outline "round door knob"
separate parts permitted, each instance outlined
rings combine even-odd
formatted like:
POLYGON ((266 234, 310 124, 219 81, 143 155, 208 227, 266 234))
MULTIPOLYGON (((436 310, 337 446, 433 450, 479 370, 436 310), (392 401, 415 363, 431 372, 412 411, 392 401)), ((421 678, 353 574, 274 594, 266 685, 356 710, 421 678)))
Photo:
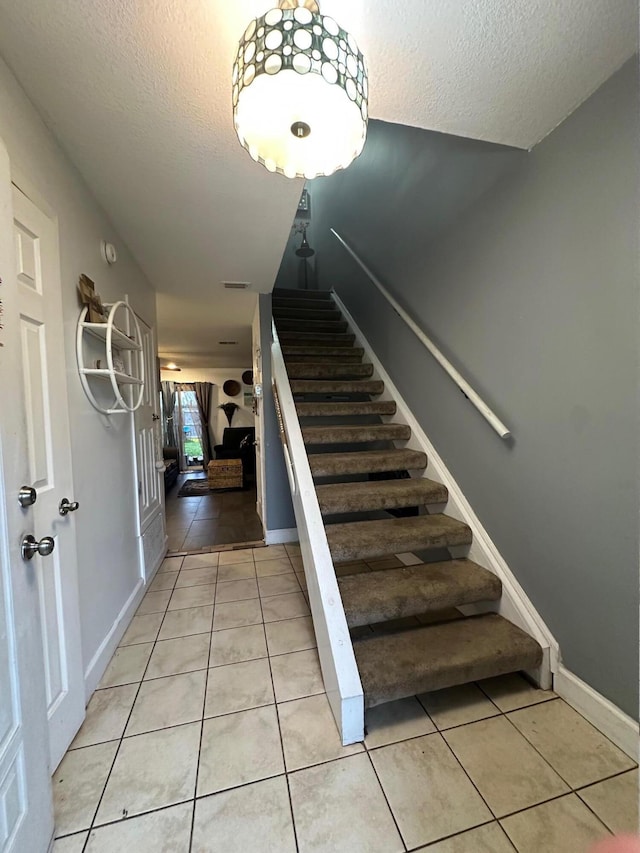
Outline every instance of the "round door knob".
POLYGON ((22 508, 25 508, 31 506, 36 503, 37 497, 37 492, 35 488, 26 485, 21 487, 18 498, 19 503, 22 508))
POLYGON ((30 560, 37 554, 41 556, 49 556, 55 550, 55 542, 53 538, 48 536, 43 538, 38 542, 33 535, 26 535, 23 539, 21 545, 21 552, 23 560, 27 561, 30 560))

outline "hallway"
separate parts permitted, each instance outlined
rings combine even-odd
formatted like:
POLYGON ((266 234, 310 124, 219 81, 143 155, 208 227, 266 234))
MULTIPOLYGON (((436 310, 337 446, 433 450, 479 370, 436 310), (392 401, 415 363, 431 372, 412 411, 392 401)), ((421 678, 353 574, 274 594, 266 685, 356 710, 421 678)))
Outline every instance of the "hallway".
POLYGON ((141 853, 347 853, 390 853, 428 849, 434 853, 586 853, 591 843, 613 831, 637 831, 637 769, 632 761, 553 693, 535 690, 517 675, 403 700, 368 711, 366 743, 341 748, 323 688, 298 547, 293 544, 165 559, 89 706, 86 721, 53 778, 58 836, 53 853, 108 853, 128 849, 141 853))
POLYGON ((187 479, 207 480, 206 472, 191 472, 187 474, 181 474, 166 496, 166 519, 169 553, 194 551, 222 545, 260 542, 263 538, 263 529, 256 511, 256 488, 252 486, 244 490, 211 492, 200 497, 178 497, 178 493, 187 479))

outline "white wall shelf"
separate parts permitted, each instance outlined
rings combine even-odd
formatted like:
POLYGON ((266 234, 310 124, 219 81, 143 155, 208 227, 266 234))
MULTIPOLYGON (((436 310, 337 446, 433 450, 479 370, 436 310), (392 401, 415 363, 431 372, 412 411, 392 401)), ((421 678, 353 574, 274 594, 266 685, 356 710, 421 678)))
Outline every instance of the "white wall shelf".
POLYGON ((78 322, 76 344, 78 366, 81 383, 86 394, 93 407, 102 414, 109 415, 136 411, 141 405, 144 393, 144 358, 139 325, 134 312, 126 301, 118 301, 105 307, 110 310, 105 323, 90 322, 86 320, 88 308, 83 309, 78 322), (108 382, 111 386, 113 400, 105 404, 102 392, 96 395, 97 388, 108 382), (100 342, 101 358, 96 359, 96 347, 90 348, 88 339, 100 342), (115 368, 114 359, 124 362, 124 370, 115 368), (91 366, 101 364, 105 360, 107 367, 91 366), (94 380, 98 380, 99 386, 92 385, 94 380))

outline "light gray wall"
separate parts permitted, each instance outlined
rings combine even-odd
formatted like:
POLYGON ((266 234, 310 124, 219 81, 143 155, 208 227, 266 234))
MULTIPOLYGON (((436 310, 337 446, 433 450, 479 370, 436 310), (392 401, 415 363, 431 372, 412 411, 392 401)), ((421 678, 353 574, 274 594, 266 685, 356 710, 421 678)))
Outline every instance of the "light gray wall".
POLYGON ((76 522, 83 662, 86 670, 116 622, 119 614, 138 583, 140 575, 136 533, 136 486, 130 417, 120 416, 111 418, 111 428, 106 427, 101 417, 91 406, 80 385, 75 352, 75 333, 80 310, 77 293, 78 276, 83 272, 94 280, 104 302, 112 302, 128 294, 133 309, 151 326, 155 326, 155 292, 75 169, 42 121, 9 69, 0 58, 0 135, 8 150, 13 169, 18 171, 57 214, 59 230, 66 369, 69 398, 74 494, 81 506, 76 522), (113 242, 118 248, 118 262, 111 268, 101 259, 99 242, 104 239, 113 242))
POLYGON ((311 184, 320 287, 335 286, 447 464, 512 569, 560 643, 566 666, 632 716, 638 710, 638 324, 637 271, 638 247, 637 82, 635 62, 630 62, 529 154, 397 126, 375 124, 363 156, 346 172, 311 184), (425 328, 512 430, 514 442, 501 442, 328 233, 330 225, 340 232, 411 314, 425 328))
POLYGON ((264 432, 265 487, 267 507, 266 512, 266 526, 269 531, 296 527, 290 489, 287 475, 272 391, 271 348, 272 334, 271 330, 272 316, 271 294, 259 294, 260 334, 262 357, 264 432))

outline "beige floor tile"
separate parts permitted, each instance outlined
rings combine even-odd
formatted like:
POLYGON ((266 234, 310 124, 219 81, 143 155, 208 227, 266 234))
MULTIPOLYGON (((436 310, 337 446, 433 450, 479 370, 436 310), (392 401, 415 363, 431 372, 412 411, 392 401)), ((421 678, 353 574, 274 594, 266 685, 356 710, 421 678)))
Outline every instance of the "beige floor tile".
POLYGON ((148 588, 148 592, 154 592, 172 590, 178 577, 179 573, 177 572, 165 572, 163 573, 157 573, 148 588))
POLYGON ((209 671, 206 694, 205 717, 213 717, 250 709, 275 703, 268 658, 263 658, 214 668, 209 671))
POLYGON ((492 819, 492 815, 439 734, 433 734, 372 750, 370 754, 375 768, 404 840, 410 849, 474 827, 492 819))
POLYGON ((478 684, 482 689, 497 706, 501 711, 506 712, 547 701, 555 697, 554 691, 544 691, 533 686, 527 680, 517 673, 515 673, 484 680, 478 684))
POLYGON ((275 706, 268 706, 204 720, 197 790, 197 795, 201 796, 284 773, 284 766, 275 706))
POLYGON ((214 632, 233 628, 242 627, 258 624, 262 624, 262 612, 259 598, 250 600, 231 602, 216 605, 214 615, 213 628, 214 632))
POLYGON ((216 604, 259 598, 258 586, 254 578, 249 579, 223 582, 218 584, 216 595, 216 604))
POLYGON ((430 718, 414 696, 368 709, 365 716, 366 736, 365 741, 367 748, 371 749, 388 744, 411 738, 433 733, 437 730, 430 718))
POLYGON ((56 830, 57 835, 71 834, 89 828, 106 782, 118 747, 118 740, 67 752, 53 776, 52 781, 56 830))
POLYGON ((429 853, 514 853, 515 849, 498 823, 494 822, 454 836, 448 839, 420 849, 420 851, 429 851, 429 853))
POLYGON ((164 560, 158 569, 158 573, 161 573, 173 571, 179 571, 183 564, 183 560, 189 558, 177 557, 169 557, 164 560))
POLYGON ((247 579, 256 578, 256 573, 255 564, 252 562, 249 562, 218 566, 218 582, 226 582, 247 579))
POLYGON ((214 667, 267 657, 267 649, 263 625, 251 626, 214 632, 211 637, 210 667, 214 667))
POLYGON ((182 566, 182 570, 200 569, 207 567, 214 567, 218 565, 219 559, 219 553, 207 553, 199 555, 190 555, 185 557, 182 566))
POLYGON ((290 558, 273 559, 255 562, 256 570, 257 577, 266 577, 275 576, 292 573, 294 570, 290 558))
POLYGON ((262 577, 258 579, 258 584, 261 597, 266 597, 286 594, 300 592, 300 588, 295 573, 291 573, 262 577))
POLYGON ((98 828, 91 832, 85 853, 116 853, 116 851, 135 851, 135 853, 189 853, 193 803, 189 802, 98 828))
POLYGON ((210 638, 207 633, 156 642, 145 676, 145 680, 153 679, 207 668, 210 638))
POLYGON ((290 559, 294 570, 297 574, 304 573, 304 565, 303 560, 301 556, 291 556, 290 559))
POLYGON ((612 832, 620 834, 622 833, 637 834, 639 829, 638 812, 638 770, 633 770, 583 789, 577 793, 580 797, 612 832))
POLYGON ((294 819, 300 853, 398 853, 404 849, 383 794, 367 756, 361 754, 298 771, 290 775, 289 780, 294 819))
POLYGON ((176 589, 181 588, 202 585, 208 585, 216 582, 218 570, 216 566, 211 566, 186 570, 182 570, 179 575, 176 582, 176 589))
POLYGON ((164 617, 158 638, 160 640, 170 639, 202 633, 208 633, 212 630, 213 612, 213 606, 198 607, 182 609, 173 611, 167 611, 164 617))
POLYGON ((280 721, 287 771, 291 771, 358 753, 363 751, 362 743, 343 747, 340 738, 326 695, 322 694, 280 704, 277 709, 280 721))
POLYGON ((271 661, 273 680, 277 702, 284 702, 324 692, 324 686, 317 651, 312 649, 274 657, 271 661))
POLYGON ((81 832, 83 833, 76 834, 59 839, 54 842, 52 853, 82 853, 88 832, 81 832))
POLYGON ((579 799, 574 793, 504 819, 501 823, 519 853, 586 853, 595 842, 609 835, 607 829, 579 799))
POLYGON ((200 733, 200 722, 184 725, 123 739, 95 821, 97 825, 178 803, 193 797, 196 776, 200 733))
POLYGON ((152 642, 156 640, 164 616, 163 612, 145 615, 135 615, 132 619, 119 645, 124 646, 152 642))
POLYGON ((290 619, 310 615, 309 608, 305 599, 301 592, 290 594, 277 596, 270 598, 266 598, 262 599, 262 604, 265 623, 290 619))
POLYGON ((420 695, 418 698, 431 717, 438 729, 443 730, 498 715, 500 711, 475 684, 466 684, 450 688, 420 695))
POLYGON ((568 783, 573 788, 579 788, 634 767, 634 762, 561 699, 510 713, 508 718, 568 783))
POLYGON ((250 549, 241 549, 223 552, 219 552, 219 566, 225 566, 240 563, 244 563, 253 562, 253 551, 250 549))
POLYGON ((215 584, 207 584, 189 587, 185 587, 174 590, 168 605, 168 611, 203 606, 214 605, 216 586, 215 584))
POLYGON ((302 617, 300 618, 269 623, 265 625, 265 629, 270 655, 274 656, 316 647, 316 640, 311 617, 302 617))
POLYGON ((267 560, 280 559, 288 558, 287 552, 284 545, 273 545, 260 548, 253 549, 253 558, 256 563, 267 560))
POLYGON ((308 587, 306 579, 304 572, 296 571, 295 573, 299 584, 304 593, 307 591, 308 587))
POLYGON ((172 594, 170 590, 155 592, 147 592, 137 610, 136 615, 140 616, 155 613, 163 613, 166 609, 172 594))
POLYGON ((444 737, 484 798, 496 816, 501 817, 568 792, 568 787, 564 782, 505 717, 496 717, 444 732, 444 737))
POLYGON ((122 735, 138 689, 138 683, 121 686, 95 691, 88 705, 85 719, 70 748, 75 749, 103 742, 119 739, 122 735))
POLYGON ((394 555, 404 566, 412 566, 421 564, 423 561, 412 552, 407 552, 403 553, 394 555))
POLYGON ((295 853, 296 847, 286 778, 281 776, 201 799, 196 802, 192 853, 249 853, 253 851, 272 851, 276 853, 295 853))
POLYGON ((126 737, 195 721, 202 720, 206 678, 206 669, 143 682, 126 729, 126 737))
POLYGON ((286 543, 284 547, 286 551, 289 556, 301 556, 301 547, 299 543, 286 543))
POLYGON ((153 648, 153 643, 148 643, 123 647, 119 647, 114 654, 99 684, 100 689, 138 682, 142 679, 153 648))

